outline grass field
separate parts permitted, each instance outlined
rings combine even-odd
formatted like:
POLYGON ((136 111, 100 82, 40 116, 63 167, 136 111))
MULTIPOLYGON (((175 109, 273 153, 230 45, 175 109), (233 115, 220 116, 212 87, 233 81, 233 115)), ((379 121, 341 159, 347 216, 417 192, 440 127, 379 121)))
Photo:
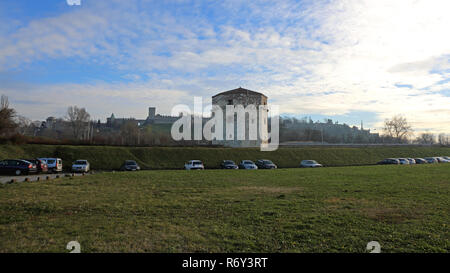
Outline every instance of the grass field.
POLYGON ((54 157, 62 158, 65 169, 70 168, 72 162, 78 159, 87 159, 93 169, 108 170, 118 169, 125 159, 136 160, 143 169, 181 169, 186 161, 193 159, 202 160, 207 168, 218 168, 222 160, 230 159, 236 162, 246 159, 254 160, 261 159, 269 159, 282 168, 298 167, 301 161, 307 159, 313 159, 327 166, 341 166, 374 164, 385 158, 392 157, 418 157, 441 156, 450 156, 450 147, 419 147, 415 146, 393 147, 359 147, 355 148, 343 147, 315 147, 281 148, 272 152, 262 152, 257 148, 217 148, 195 147, 137 147, 91 146, 49 145, 0 145, 0 159, 13 158, 54 157))
POLYGON ((146 171, 134 173, 104 173, 85 177, 65 178, 45 182, 19 183, 0 186, 0 252, 69 252, 65 249, 67 242, 75 240, 81 243, 81 252, 364 252, 368 242, 374 240, 380 243, 382 252, 449 252, 450 198, 450 164, 396 166, 335 167, 318 169, 289 169, 246 171, 241 170, 171 171, 146 171))

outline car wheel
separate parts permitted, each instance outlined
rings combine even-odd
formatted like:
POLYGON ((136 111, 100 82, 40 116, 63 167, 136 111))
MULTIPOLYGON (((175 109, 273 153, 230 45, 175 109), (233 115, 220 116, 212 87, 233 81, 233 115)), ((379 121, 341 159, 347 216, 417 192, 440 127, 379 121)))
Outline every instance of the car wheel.
POLYGON ((21 173, 21 170, 16 170, 15 173, 17 175, 21 175, 22 171, 21 173))

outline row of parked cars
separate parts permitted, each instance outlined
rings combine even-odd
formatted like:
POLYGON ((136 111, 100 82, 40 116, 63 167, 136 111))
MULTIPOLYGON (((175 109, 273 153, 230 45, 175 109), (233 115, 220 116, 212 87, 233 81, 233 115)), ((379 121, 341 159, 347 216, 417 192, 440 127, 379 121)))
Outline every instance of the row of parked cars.
MULTIPOLYGON (((222 169, 276 169, 277 165, 270 160, 266 159, 261 159, 254 162, 251 160, 242 160, 238 165, 232 160, 223 160, 220 165, 221 170, 222 169)), ((184 165, 184 169, 189 170, 204 170, 205 168, 203 162, 200 160, 190 160, 184 165)), ((312 168, 317 167, 321 167, 323 166, 314 160, 304 160, 300 162, 300 167, 307 167, 312 168)))
POLYGON ((423 164, 444 163, 450 163, 450 157, 448 156, 442 156, 438 157, 434 157, 416 158, 388 158, 381 161, 376 164, 384 165, 391 164, 398 165, 423 164))
MULTIPOLYGON (((0 174, 11 174, 18 175, 27 174, 50 173, 59 173, 63 171, 63 164, 62 159, 58 158, 37 158, 33 159, 8 159, 0 161, 0 174)), ((72 171, 75 172, 85 172, 85 173, 90 171, 90 163, 86 160, 76 160, 72 165, 72 171)))
POLYGON ((52 172, 54 173, 62 171, 62 160, 59 158, 37 158, 33 159, 8 159, 0 161, 0 173, 5 174, 13 174, 18 175, 34 173, 43 173, 52 172))
MULTIPOLYGON (((0 174, 26 175, 28 174, 51 173, 59 173, 63 171, 63 163, 62 159, 58 158, 37 158, 33 159, 8 159, 0 161, 0 174)), ((91 171, 90 163, 86 160, 82 159, 81 160, 77 160, 72 163, 71 170, 72 172, 83 173, 87 173, 91 171)), ((140 170, 140 166, 133 160, 127 160, 121 165, 120 170, 123 171, 135 171, 140 170)))

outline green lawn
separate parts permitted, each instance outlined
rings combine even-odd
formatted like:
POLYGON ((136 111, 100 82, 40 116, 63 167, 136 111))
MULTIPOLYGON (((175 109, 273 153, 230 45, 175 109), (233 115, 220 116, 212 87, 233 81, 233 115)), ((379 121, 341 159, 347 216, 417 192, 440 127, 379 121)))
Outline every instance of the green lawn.
POLYGON ((65 247, 68 242, 74 240, 80 242, 82 252, 364 252, 368 241, 379 241, 382 252, 449 252, 450 198, 450 164, 434 165, 343 167, 315 169, 288 169, 245 171, 241 170, 171 171, 146 171, 135 173, 104 173, 85 177, 65 178, 51 181, 13 184, 0 186, 0 252, 68 252, 65 247))

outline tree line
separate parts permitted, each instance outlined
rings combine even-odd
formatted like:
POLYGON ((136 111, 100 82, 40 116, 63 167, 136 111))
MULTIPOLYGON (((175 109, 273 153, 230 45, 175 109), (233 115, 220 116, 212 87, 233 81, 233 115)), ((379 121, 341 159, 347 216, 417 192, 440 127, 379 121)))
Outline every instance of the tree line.
MULTIPOLYGON (((46 140, 36 135, 36 130, 44 130, 40 124, 35 124, 29 119, 19 115, 14 109, 10 107, 8 97, 2 95, 0 101, 0 141, 4 141, 36 143, 43 142, 54 143, 56 139, 58 143, 78 143, 89 144, 150 146, 155 145, 184 145, 207 144, 202 142, 197 143, 192 141, 174 142, 170 136, 170 129, 164 130, 157 130, 150 126, 140 126, 132 120, 124 122, 117 128, 113 130, 100 130, 100 121, 94 122, 85 108, 74 106, 68 107, 65 117, 58 119, 67 129, 66 135, 49 134, 46 140)), ((342 128, 349 129, 339 135, 335 133, 330 133, 323 129, 317 129, 311 119, 309 121, 286 118, 280 118, 280 141, 306 141, 336 143, 397 143, 434 145, 432 144, 450 145, 450 136, 443 133, 437 135, 429 132, 423 132, 415 136, 412 126, 405 117, 398 115, 384 121, 383 133, 376 138, 365 132, 356 130, 344 124, 342 128), (300 129, 289 125, 296 124, 308 124, 313 126, 300 129), (352 134, 347 132, 357 132, 352 134)), ((334 126, 332 119, 327 119, 322 125, 334 126)))

